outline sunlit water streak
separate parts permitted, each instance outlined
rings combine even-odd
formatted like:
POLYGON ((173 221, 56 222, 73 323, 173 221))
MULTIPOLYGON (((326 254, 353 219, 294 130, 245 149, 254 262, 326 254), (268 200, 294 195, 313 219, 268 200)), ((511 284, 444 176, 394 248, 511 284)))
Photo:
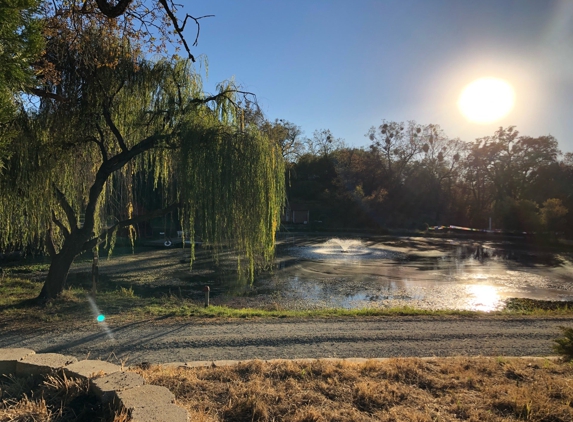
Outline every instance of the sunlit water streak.
POLYGON ((331 307, 354 308, 382 308, 398 306, 407 306, 425 309, 453 309, 482 311, 486 312, 503 309, 508 298, 519 297, 547 300, 573 300, 573 273, 567 269, 571 266, 570 258, 563 260, 558 255, 533 253, 504 244, 493 245, 454 241, 436 241, 414 240, 415 245, 410 247, 396 246, 396 243, 370 242, 366 243, 359 240, 330 239, 313 245, 295 246, 285 250, 284 254, 295 258, 296 264, 281 268, 269 279, 263 280, 258 284, 273 289, 274 300, 285 308, 320 308, 331 307))

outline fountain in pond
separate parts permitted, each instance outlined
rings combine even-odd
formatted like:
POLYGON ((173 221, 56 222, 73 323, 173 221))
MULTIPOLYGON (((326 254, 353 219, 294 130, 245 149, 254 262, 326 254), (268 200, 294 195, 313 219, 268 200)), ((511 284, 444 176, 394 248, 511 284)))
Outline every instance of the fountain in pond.
POLYGON ((324 243, 327 245, 332 244, 341 248, 341 253, 355 253, 359 252, 359 248, 363 246, 361 240, 349 239, 345 239, 333 238, 324 243))
POLYGON ((389 259, 396 258, 401 254, 379 248, 366 246, 360 239, 350 239, 332 238, 322 243, 310 246, 305 246, 293 248, 292 252, 300 258, 312 260, 342 260, 349 263, 369 259, 389 259))

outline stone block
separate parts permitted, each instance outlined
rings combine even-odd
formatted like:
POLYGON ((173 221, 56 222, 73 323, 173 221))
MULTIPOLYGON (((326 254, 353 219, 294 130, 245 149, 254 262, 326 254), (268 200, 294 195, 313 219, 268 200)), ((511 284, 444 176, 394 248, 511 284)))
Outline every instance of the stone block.
POLYGON ((334 364, 339 363, 343 360, 341 358, 325 357, 327 358, 322 358, 318 359, 319 361, 324 362, 332 363, 334 364))
POLYGON ((91 382, 91 391, 104 403, 108 403, 116 398, 116 392, 142 386, 145 384, 144 378, 134 372, 116 372, 102 377, 93 379, 91 382))
POLYGON ((16 363, 22 359, 26 357, 35 353, 32 349, 19 348, 5 348, 0 350, 0 375, 15 374, 16 372, 16 363))
POLYGON ((59 370, 65 366, 78 361, 77 358, 54 353, 41 353, 37 354, 31 354, 20 360, 16 364, 16 375, 40 375, 45 374, 59 370))
POLYGON ((189 362, 185 363, 185 366, 189 368, 204 367, 211 367, 213 366, 213 362, 211 361, 191 361, 193 362, 189 362))
POLYGON ((126 408, 132 415, 135 410, 141 409, 149 411, 152 409, 174 403, 175 397, 173 393, 168 389, 164 387, 153 385, 144 385, 142 386, 136 387, 116 392, 116 395, 119 407, 126 408))
POLYGON ((117 365, 108 362, 96 360, 83 360, 69 365, 64 368, 64 373, 70 377, 76 377, 86 379, 101 376, 121 371, 121 367, 117 365))
POLYGON ((212 362, 212 366, 215 367, 234 366, 236 366, 241 362, 237 360, 218 360, 212 362))
POLYGON ((346 357, 345 362, 356 364, 364 364, 368 362, 369 360, 370 359, 362 358, 347 358, 346 357))
POLYGON ((136 408, 131 410, 130 414, 132 422, 189 422, 189 416, 187 410, 174 404, 168 404, 166 405, 161 405, 151 408, 136 408))
POLYGON ((161 367, 166 369, 171 368, 179 368, 183 367, 184 368, 188 367, 186 363, 184 362, 168 362, 170 363, 166 363, 160 364, 161 367))

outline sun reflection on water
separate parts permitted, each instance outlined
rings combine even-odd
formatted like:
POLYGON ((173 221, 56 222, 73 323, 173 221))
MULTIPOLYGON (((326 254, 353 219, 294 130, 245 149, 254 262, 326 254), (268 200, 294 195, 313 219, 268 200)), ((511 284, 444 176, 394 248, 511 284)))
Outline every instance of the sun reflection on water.
POLYGON ((502 307, 503 303, 496 287, 489 285, 470 285, 466 287, 468 295, 470 296, 470 304, 471 310, 489 312, 497 310, 502 307))

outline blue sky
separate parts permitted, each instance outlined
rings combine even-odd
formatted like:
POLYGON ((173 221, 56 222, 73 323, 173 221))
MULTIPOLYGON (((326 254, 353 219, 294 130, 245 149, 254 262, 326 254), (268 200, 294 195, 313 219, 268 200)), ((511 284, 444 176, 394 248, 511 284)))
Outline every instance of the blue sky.
MULTIPOLYGON (((515 125, 523 135, 538 136, 550 134, 556 137, 563 151, 573 151, 573 2, 565 0, 286 0, 196 0, 185 5, 183 10, 195 16, 214 14, 213 18, 203 20, 199 45, 192 50, 195 55, 207 55, 210 74, 205 89, 214 91, 216 83, 232 77, 245 89, 255 93, 262 108, 269 119, 282 118, 299 125, 308 137, 317 129, 329 129, 351 146, 365 146, 369 142, 365 135, 370 127, 385 120, 440 124, 449 137, 458 137, 466 141, 493 134, 497 127, 515 125), (508 116, 495 123, 483 125, 468 122, 457 109, 457 99, 464 86, 480 77, 499 77, 510 83, 516 91, 516 106, 508 116)), ((189 23, 187 37, 192 40, 195 32, 189 23)))

